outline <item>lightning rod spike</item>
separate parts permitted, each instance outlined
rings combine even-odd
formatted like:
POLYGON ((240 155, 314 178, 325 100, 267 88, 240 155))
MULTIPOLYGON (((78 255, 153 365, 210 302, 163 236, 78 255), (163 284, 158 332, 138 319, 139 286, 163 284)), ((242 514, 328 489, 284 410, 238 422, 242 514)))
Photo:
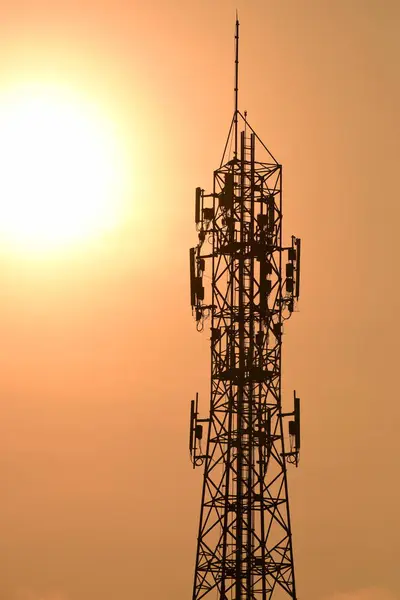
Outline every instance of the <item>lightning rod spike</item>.
POLYGON ((235 85, 234 90, 235 102, 234 125, 234 135, 235 139, 234 150, 234 157, 237 158, 238 140, 238 100, 239 78, 239 25, 238 12, 236 9, 236 16, 235 39, 235 85))

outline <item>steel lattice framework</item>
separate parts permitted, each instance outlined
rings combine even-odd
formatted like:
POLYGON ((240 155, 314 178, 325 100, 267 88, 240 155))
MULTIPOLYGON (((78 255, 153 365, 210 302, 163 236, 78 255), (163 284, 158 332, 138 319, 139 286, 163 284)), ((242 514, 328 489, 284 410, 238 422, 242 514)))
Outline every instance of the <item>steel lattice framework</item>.
POLYGON ((204 474, 193 593, 192 600, 262 600, 296 598, 286 462, 297 463, 300 444, 300 422, 299 399, 295 397, 293 412, 283 413, 281 399, 282 324, 292 313, 299 294, 300 272, 300 240, 293 237, 290 247, 284 247, 282 239, 282 168, 257 136, 237 107, 238 22, 236 28, 236 59, 235 110, 221 166, 214 173, 213 191, 209 195, 197 187, 195 218, 199 235, 199 244, 191 250, 191 300, 199 330, 208 317, 211 322, 211 399, 209 417, 199 418, 197 401, 192 401, 190 425, 190 448, 194 466, 203 466, 204 474), (202 278, 207 264, 211 266, 211 297, 208 303, 205 298, 202 278), (207 428, 206 445, 202 449, 203 425, 207 428), (228 156, 229 143, 234 147, 233 158, 228 156), (293 417, 286 435, 286 417, 293 417), (263 163, 257 159, 256 153, 263 155, 263 163))

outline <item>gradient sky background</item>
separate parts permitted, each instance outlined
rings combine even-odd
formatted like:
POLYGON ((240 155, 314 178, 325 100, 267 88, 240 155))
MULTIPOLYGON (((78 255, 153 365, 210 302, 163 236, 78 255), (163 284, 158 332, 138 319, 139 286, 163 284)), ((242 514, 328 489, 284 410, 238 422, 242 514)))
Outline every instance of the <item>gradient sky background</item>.
POLYGON ((0 5, 0 87, 35 79, 78 89, 105 110, 121 134, 131 167, 132 215, 114 234, 48 262, 0 251, 0 600, 187 600, 191 594, 202 473, 191 468, 187 451, 189 400, 199 390, 203 412, 208 408, 209 350, 207 334, 198 335, 191 317, 188 288, 188 248, 196 242, 193 218, 194 188, 211 186, 213 169, 218 166, 233 110, 233 40, 235 7, 241 17, 241 108, 248 110, 249 121, 284 167, 285 232, 303 239, 301 311, 287 324, 284 345, 284 391, 289 402, 294 387, 302 398, 302 452, 300 468, 289 470, 298 593, 301 600, 391 600, 400 599, 399 370, 399 228, 398 175, 400 152, 400 4, 395 0, 284 0, 276 3, 257 0, 149 0, 145 2, 110 0, 1 0, 0 5))

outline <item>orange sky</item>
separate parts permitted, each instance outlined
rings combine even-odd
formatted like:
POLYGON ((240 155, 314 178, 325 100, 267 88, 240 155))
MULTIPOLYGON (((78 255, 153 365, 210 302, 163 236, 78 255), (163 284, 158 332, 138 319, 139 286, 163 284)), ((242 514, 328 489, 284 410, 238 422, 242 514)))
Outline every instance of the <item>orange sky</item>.
POLYGON ((206 334, 197 335, 190 311, 188 287, 188 247, 197 242, 193 219, 194 187, 208 187, 219 163, 232 113, 234 9, 238 6, 241 23, 241 109, 248 109, 251 124, 284 167, 285 233, 302 237, 302 296, 299 311, 284 330, 284 391, 289 401, 294 386, 302 398, 302 452, 300 468, 289 472, 298 593, 303 600, 399 600, 399 449, 398 354, 399 262, 397 180, 400 132, 399 107, 400 5, 394 0, 295 0, 276 3, 259 0, 132 1, 112 0, 0 0, 0 90, 14 82, 38 79, 76 88, 96 102, 116 124, 131 163, 132 217, 110 235, 49 263, 11 256, 0 247, 0 490, 0 600, 187 600, 191 594, 202 473, 192 471, 187 450, 189 399, 199 390, 203 412, 208 404, 209 347, 206 334))

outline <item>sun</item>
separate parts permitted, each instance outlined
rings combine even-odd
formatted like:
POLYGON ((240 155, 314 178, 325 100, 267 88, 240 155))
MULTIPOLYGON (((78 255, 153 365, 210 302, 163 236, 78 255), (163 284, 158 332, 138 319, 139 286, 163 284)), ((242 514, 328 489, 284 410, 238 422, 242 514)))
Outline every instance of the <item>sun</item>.
POLYGON ((121 216, 123 177, 121 150, 111 120, 102 115, 95 104, 69 91, 51 87, 31 86, 0 94, 0 245, 22 246, 34 250, 51 250, 56 247, 71 245, 114 228, 121 216))

